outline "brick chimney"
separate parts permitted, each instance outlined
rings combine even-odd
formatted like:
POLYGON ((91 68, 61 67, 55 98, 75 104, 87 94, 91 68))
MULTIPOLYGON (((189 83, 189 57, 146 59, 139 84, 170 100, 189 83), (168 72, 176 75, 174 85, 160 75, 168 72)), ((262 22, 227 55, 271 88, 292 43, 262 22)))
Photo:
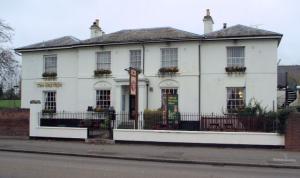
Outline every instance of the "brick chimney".
POLYGON ((99 19, 96 19, 93 23, 90 28, 91 34, 90 38, 91 36, 91 38, 98 37, 102 36, 104 33, 100 27, 99 24, 99 19))
POLYGON ((208 8, 206 11, 206 14, 203 19, 204 27, 204 34, 205 34, 209 33, 213 31, 213 25, 214 23, 212 17, 210 15, 210 11, 208 8))

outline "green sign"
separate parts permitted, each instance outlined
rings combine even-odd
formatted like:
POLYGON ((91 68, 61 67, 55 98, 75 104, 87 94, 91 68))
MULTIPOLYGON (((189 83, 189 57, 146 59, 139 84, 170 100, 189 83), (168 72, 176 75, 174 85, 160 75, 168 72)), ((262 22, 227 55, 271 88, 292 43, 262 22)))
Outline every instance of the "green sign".
POLYGON ((167 113, 168 117, 168 119, 176 119, 179 111, 178 108, 178 96, 177 94, 175 95, 164 95, 163 98, 163 103, 162 101, 163 107, 163 111, 167 113))

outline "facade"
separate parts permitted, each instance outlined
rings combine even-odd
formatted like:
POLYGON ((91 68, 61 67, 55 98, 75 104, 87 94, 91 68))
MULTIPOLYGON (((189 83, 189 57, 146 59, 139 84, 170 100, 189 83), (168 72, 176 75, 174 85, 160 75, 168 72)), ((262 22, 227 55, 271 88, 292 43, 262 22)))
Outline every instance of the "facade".
POLYGON ((129 110, 129 76, 125 68, 134 67, 140 69, 139 80, 139 112, 148 109, 157 109, 161 107, 163 94, 178 94, 178 109, 182 112, 207 113, 222 114, 235 111, 243 107, 254 98, 269 110, 276 109, 277 101, 277 51, 282 35, 277 33, 241 25, 237 25, 227 28, 225 24, 222 30, 212 31, 213 21, 208 11, 204 19, 205 35, 200 35, 168 27, 159 28, 124 30, 104 35, 97 20, 91 27, 91 38, 86 40, 79 40, 70 36, 64 37, 15 49, 22 54, 22 100, 21 106, 28 109, 31 100, 42 100, 44 110, 76 112, 87 111, 89 107, 105 109, 112 105, 119 112, 129 110))

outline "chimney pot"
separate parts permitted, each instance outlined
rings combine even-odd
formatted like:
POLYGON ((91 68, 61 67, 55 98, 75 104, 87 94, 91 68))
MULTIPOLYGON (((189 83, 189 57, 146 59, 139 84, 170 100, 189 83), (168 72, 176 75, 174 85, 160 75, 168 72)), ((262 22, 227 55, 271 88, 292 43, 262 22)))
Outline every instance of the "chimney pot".
POLYGON ((209 16, 210 16, 210 9, 206 9, 206 15, 209 16))
POLYGON ((91 27, 90 26, 91 34, 91 38, 102 36, 104 33, 99 25, 99 19, 96 19, 93 23, 91 27))

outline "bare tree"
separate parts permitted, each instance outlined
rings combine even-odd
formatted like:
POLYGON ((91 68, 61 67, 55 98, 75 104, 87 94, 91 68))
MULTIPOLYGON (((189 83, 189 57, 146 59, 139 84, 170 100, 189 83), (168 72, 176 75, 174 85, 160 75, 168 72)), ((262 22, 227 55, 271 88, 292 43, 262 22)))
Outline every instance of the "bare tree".
POLYGON ((13 29, 2 20, 0 18, 0 82, 6 82, 10 80, 11 78, 15 78, 16 72, 18 69, 18 63, 15 59, 14 52, 13 50, 5 46, 5 43, 10 42, 11 42, 12 35, 13 29))

